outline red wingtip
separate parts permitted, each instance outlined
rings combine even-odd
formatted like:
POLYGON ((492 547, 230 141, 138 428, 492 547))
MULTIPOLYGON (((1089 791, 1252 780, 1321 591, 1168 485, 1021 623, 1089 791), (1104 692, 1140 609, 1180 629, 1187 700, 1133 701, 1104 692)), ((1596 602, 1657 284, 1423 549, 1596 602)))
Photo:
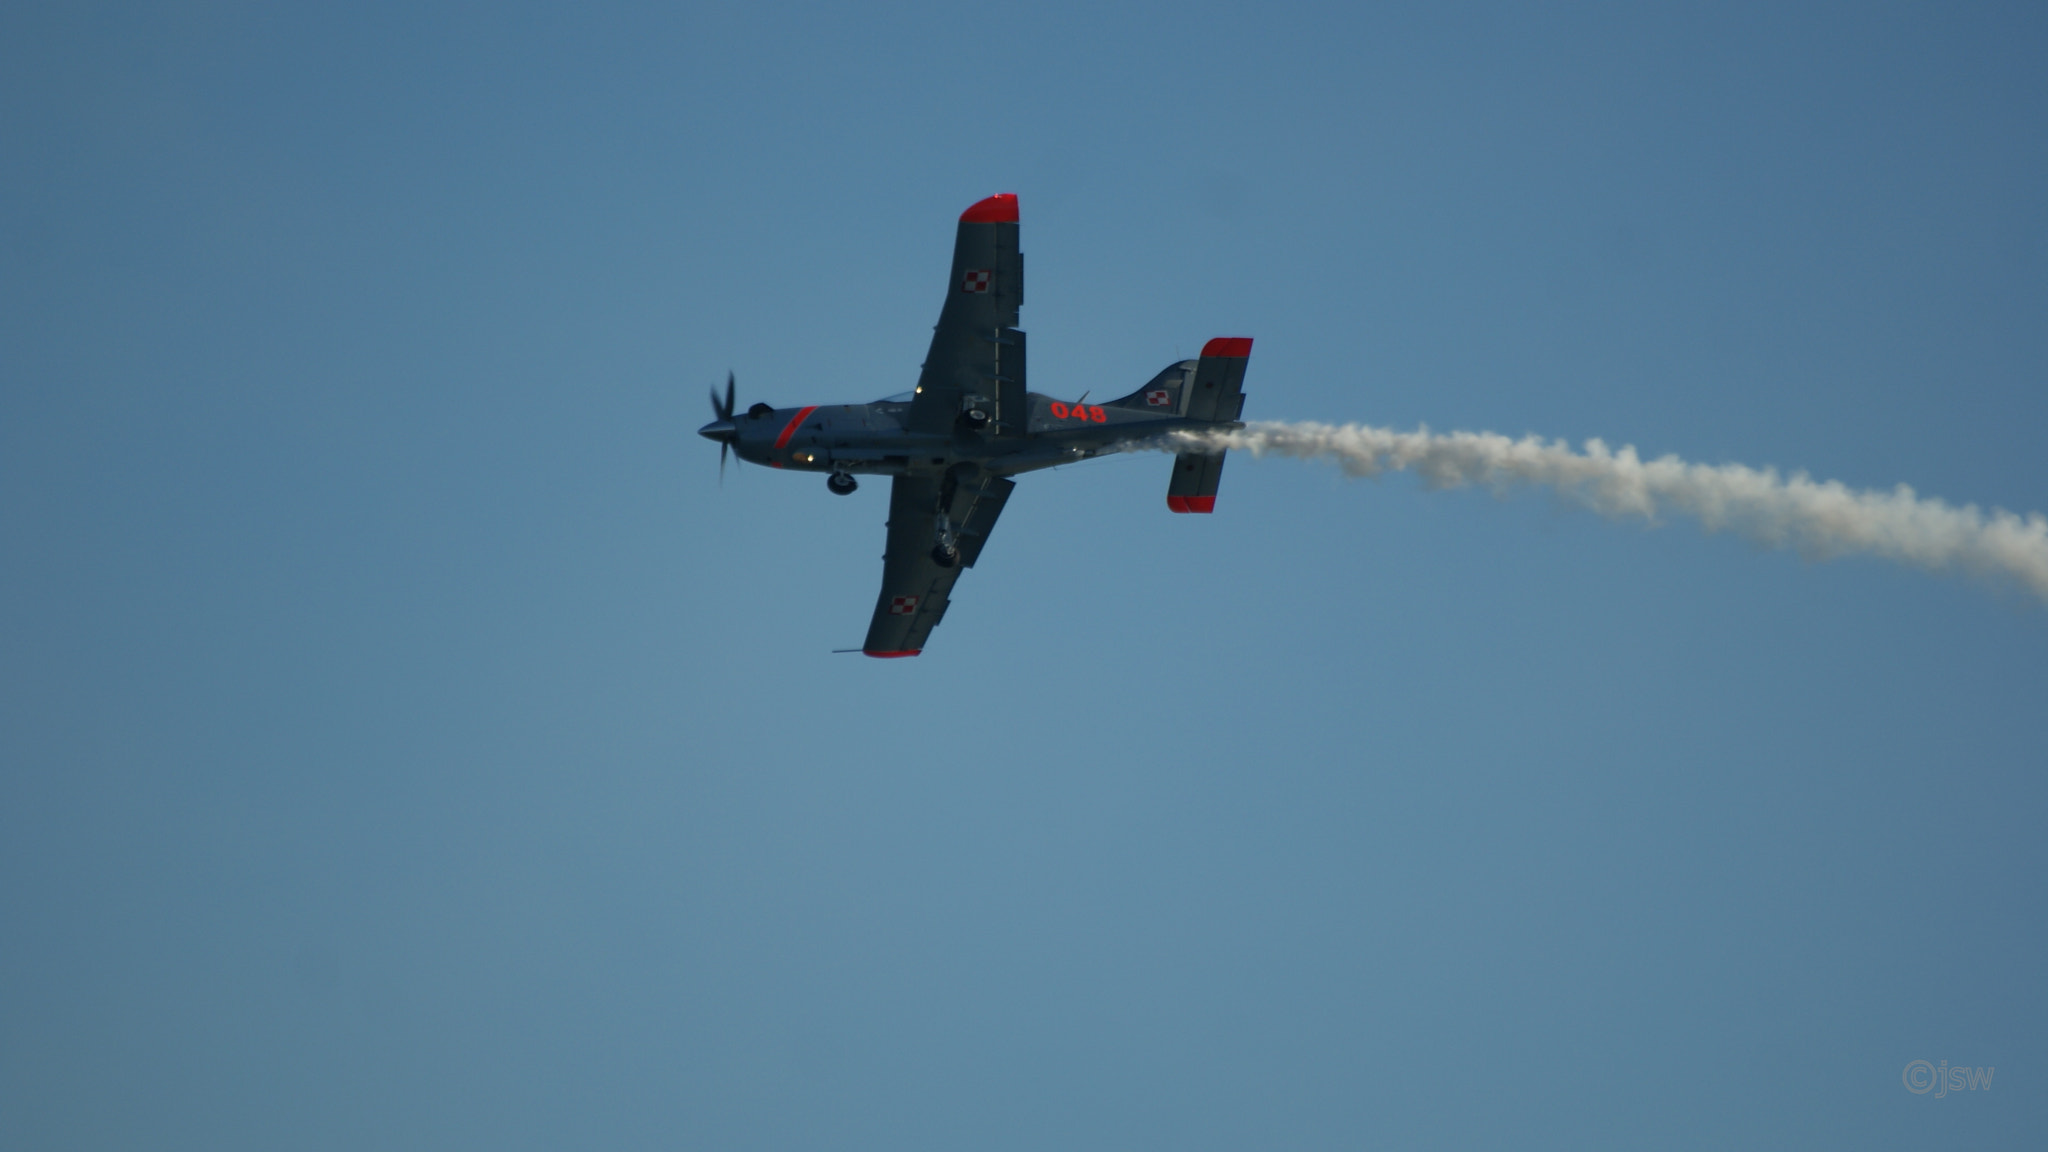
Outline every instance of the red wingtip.
POLYGON ((885 651, 864 650, 865 655, 876 658, 893 658, 914 657, 920 654, 921 650, 885 651))
POLYGON ((1168 495, 1167 500, 1169 509, 1176 513, 1213 513, 1216 496, 1180 496, 1168 495))
POLYGON ((1018 197, 1010 192, 992 196, 977 202, 960 215, 960 222, 1003 222, 1016 223, 1019 219, 1018 197))
POLYGON ((1253 338, 1239 338, 1219 337, 1210 340, 1203 346, 1201 357, 1249 358, 1253 338))

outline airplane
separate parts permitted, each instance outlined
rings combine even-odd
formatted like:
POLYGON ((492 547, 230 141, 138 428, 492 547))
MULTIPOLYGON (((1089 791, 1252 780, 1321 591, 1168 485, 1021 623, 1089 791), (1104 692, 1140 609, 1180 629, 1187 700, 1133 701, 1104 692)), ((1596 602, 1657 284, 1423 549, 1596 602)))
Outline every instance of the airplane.
MULTIPOLYGON (((882 587, 861 652, 876 658, 916 657, 944 615, 960 571, 974 565, 1020 474, 1082 460, 1182 429, 1241 429, 1242 390, 1252 339, 1226 336, 1207 341, 1198 359, 1175 362, 1129 395, 1099 403, 1065 402, 1026 389, 1026 334, 1016 327, 1024 293, 1018 197, 1002 193, 974 203, 959 218, 947 296, 915 389, 866 404, 777 407, 758 402, 736 415, 732 373, 722 398, 712 389, 713 419, 698 434, 720 443, 721 473, 728 453, 773 468, 826 473, 828 490, 841 496, 857 490, 856 474, 892 476, 882 587)), ((1181 452, 1174 459, 1166 504, 1175 513, 1213 513, 1224 458, 1222 453, 1181 452)))

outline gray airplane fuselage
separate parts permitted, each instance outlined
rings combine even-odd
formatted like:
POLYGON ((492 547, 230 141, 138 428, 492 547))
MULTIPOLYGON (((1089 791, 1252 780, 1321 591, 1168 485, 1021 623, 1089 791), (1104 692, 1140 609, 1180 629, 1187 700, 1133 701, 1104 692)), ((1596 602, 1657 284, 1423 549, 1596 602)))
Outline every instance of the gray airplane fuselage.
POLYGON ((761 403, 733 418, 732 448, 743 461, 784 469, 824 473, 903 475, 943 472, 964 463, 996 475, 1014 475, 1094 457, 1134 441, 1153 439, 1178 429, 1216 429, 1216 422, 1105 406, 1064 403, 1030 392, 1024 436, 1000 436, 960 427, 949 434, 911 431, 909 400, 777 409, 761 403))

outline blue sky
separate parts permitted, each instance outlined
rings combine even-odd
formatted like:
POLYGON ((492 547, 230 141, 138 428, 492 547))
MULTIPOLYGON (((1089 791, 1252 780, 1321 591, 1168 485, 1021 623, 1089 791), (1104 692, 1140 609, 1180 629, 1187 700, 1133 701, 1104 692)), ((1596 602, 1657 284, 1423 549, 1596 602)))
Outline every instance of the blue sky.
POLYGON ((1163 457, 1123 457, 1027 477, 919 660, 854 658, 878 584, 886 484, 831 498, 817 478, 717 469, 703 393, 735 370, 742 404, 865 401, 911 384, 939 306, 956 214, 996 190, 1021 195, 1034 388, 1121 395, 1216 334, 1255 336, 1246 415, 1586 437, 2021 510, 2047 509, 2048 20, 2026 5, 1478 6, 604 7, 10 8, 0 27, 0 868, 0 1144, 23 1147, 1353 1148, 2022 1146, 2048 1137, 2044 937, 2048 609, 2015 588, 1852 559, 1814 564, 1692 527, 1615 525, 1537 494, 1448 492, 1233 456, 1214 517, 1168 515, 1163 457), (1914 1059, 1998 1068, 1991 1091, 1912 1095, 1900 1073, 1914 1059))

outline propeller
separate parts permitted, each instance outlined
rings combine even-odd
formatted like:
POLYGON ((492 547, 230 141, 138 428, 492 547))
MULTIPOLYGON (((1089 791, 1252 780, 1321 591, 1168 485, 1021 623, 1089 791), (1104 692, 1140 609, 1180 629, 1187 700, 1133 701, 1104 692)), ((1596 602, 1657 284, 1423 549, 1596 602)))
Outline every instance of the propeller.
POLYGON ((715 385, 710 392, 710 402, 715 418, 713 422, 699 429, 699 434, 721 442, 720 463, 720 481, 722 485, 727 456, 737 435, 737 428, 733 420, 735 408, 736 385, 733 373, 729 371, 727 384, 722 403, 715 385))
POLYGON ((715 386, 711 389, 710 400, 714 414, 718 419, 731 420, 734 412, 736 384, 734 374, 729 370, 727 386, 722 403, 715 386))

